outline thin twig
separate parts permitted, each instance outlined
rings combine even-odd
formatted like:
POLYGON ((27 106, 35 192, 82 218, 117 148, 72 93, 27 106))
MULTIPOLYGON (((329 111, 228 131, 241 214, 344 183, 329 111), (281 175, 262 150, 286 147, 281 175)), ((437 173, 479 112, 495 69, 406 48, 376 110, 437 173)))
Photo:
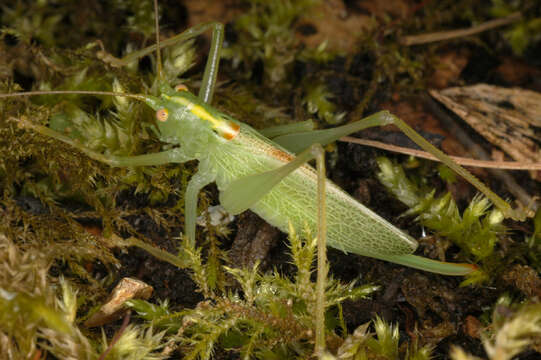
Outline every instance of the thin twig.
MULTIPOLYGON (((453 156, 449 156, 457 163, 464 166, 499 169, 512 170, 541 170, 541 163, 528 163, 512 161, 489 161, 453 156)), ((377 148, 393 152, 411 155, 417 157, 440 162, 440 160, 433 155, 425 151, 392 145, 383 143, 378 141, 362 139, 347 136, 339 139, 340 141, 359 144, 377 148)))
POLYGON ((523 17, 520 12, 515 12, 503 18, 495 19, 470 28, 430 33, 418 35, 405 36, 400 39, 400 44, 408 46, 422 44, 457 38, 469 36, 498 27, 510 24, 519 20, 523 17))

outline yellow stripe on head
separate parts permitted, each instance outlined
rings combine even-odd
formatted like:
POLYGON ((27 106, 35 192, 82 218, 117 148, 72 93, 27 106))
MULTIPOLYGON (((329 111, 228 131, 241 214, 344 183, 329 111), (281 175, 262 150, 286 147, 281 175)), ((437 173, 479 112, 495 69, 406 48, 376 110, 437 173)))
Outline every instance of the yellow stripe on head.
POLYGON ((232 122, 212 115, 205 109, 200 105, 195 104, 187 99, 182 97, 171 97, 166 95, 162 95, 167 99, 182 105, 193 114, 199 118, 206 121, 210 122, 212 124, 212 128, 217 131, 219 135, 228 140, 233 139, 238 134, 240 130, 240 126, 237 124, 232 122))

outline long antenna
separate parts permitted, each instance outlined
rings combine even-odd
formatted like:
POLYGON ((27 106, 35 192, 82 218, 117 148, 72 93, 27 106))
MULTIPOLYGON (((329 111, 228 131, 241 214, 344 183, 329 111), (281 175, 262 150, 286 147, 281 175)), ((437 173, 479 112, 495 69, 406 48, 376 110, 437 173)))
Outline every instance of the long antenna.
POLYGON ((146 97, 142 95, 121 93, 116 92, 96 91, 74 90, 73 91, 67 90, 54 90, 52 91, 36 91, 22 92, 6 94, 0 94, 0 98, 5 98, 26 96, 49 95, 63 94, 67 95, 68 94, 95 95, 119 96, 124 97, 133 98, 141 101, 145 101, 146 97))
POLYGON ((156 46, 157 70, 157 74, 159 79, 163 79, 162 66, 161 58, 160 45, 159 23, 158 6, 158 0, 154 0, 155 23, 156 42, 156 46))

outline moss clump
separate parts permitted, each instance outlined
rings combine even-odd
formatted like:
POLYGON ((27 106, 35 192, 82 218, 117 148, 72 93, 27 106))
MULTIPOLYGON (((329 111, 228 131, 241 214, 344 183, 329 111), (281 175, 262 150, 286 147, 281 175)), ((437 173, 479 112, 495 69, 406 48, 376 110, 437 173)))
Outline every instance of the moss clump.
POLYGON ((487 199, 479 196, 473 198, 461 215, 456 204, 449 193, 435 197, 435 190, 427 188, 422 188, 407 177, 401 166, 394 164, 386 158, 380 156, 378 163, 380 170, 377 177, 398 199, 410 208, 403 216, 416 216, 416 220, 439 235, 443 236, 459 246, 462 251, 475 262, 481 262, 482 268, 471 275, 464 281, 463 285, 479 283, 489 279, 488 274, 495 274, 496 270, 502 271, 506 262, 495 250, 500 238, 504 236, 507 230, 502 223, 504 217, 498 209, 489 210, 491 205, 487 199))
MULTIPOLYGON (((225 266, 223 268, 238 285, 238 291, 231 290, 219 291, 209 281, 208 270, 210 264, 203 262, 200 248, 193 248, 187 240, 183 244, 182 253, 194 281, 207 300, 201 303, 194 309, 173 311, 167 303, 155 305, 142 300, 132 300, 129 304, 135 310, 151 325, 176 335, 172 340, 180 347, 187 358, 209 359, 217 347, 239 352, 245 358, 272 358, 276 357, 285 358, 309 357, 314 352, 314 317, 316 298, 315 283, 311 281, 317 240, 307 236, 307 241, 303 242, 291 228, 290 236, 292 260, 296 268, 296 273, 292 278, 278 273, 261 274, 257 269, 257 265, 252 269, 236 269, 225 266)), ((337 316, 342 302, 346 300, 354 300, 366 297, 379 287, 372 285, 357 286, 353 283, 343 284, 331 278, 327 281, 325 294, 327 313, 326 329, 327 337, 338 343, 342 341, 336 332, 345 327, 337 316)))

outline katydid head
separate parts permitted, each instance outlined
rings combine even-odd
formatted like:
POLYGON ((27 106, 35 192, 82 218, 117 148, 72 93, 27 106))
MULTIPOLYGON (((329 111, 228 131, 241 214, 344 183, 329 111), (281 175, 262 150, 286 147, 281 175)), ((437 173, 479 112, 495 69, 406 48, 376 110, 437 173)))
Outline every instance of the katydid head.
POLYGON ((172 90, 167 84, 160 86, 161 94, 159 97, 151 96, 145 96, 145 101, 150 107, 156 111, 156 122, 159 132, 160 140, 170 143, 177 143, 183 145, 191 144, 195 141, 201 142, 216 141, 227 141, 232 139, 237 135, 240 130, 240 126, 234 121, 225 115, 212 108, 203 102, 195 95, 188 91, 186 85, 178 85, 172 90))

